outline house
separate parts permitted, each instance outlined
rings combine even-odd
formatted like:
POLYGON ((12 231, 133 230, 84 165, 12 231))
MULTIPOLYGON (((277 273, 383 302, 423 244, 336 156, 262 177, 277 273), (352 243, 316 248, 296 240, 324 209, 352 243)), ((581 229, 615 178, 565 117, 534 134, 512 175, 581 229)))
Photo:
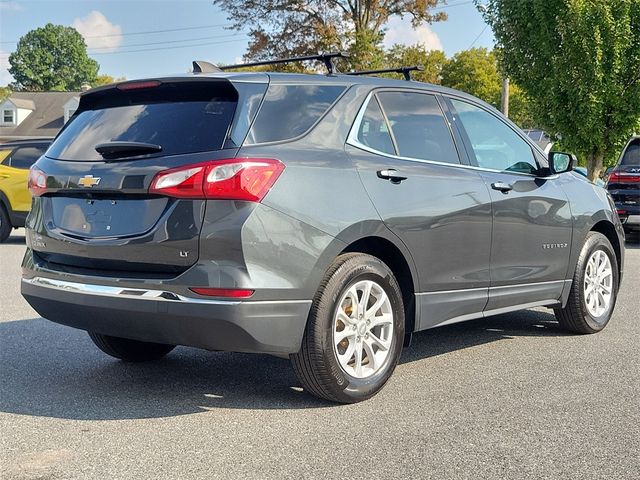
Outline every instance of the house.
POLYGON ((15 140, 49 137, 54 137, 73 114, 78 106, 80 92, 51 92, 14 92, 0 103, 0 143, 15 140))

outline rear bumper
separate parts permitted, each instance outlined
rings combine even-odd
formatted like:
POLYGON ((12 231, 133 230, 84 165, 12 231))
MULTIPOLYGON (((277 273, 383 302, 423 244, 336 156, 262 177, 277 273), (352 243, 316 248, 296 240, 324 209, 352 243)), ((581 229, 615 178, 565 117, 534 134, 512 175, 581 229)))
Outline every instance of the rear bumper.
POLYGON ((311 304, 311 300, 277 301, 225 301, 186 297, 167 291, 124 288, 101 285, 93 285, 39 277, 23 278, 21 285, 22 295, 41 316, 54 322, 73 327, 103 334, 151 342, 190 346, 211 350, 284 354, 294 353, 299 350, 311 304))

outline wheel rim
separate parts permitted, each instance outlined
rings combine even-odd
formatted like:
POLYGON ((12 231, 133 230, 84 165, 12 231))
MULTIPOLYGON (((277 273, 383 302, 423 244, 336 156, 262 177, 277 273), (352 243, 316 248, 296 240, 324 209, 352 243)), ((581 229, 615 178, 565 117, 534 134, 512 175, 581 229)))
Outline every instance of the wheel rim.
POLYGON ((364 280, 351 285, 342 296, 337 306, 333 322, 333 344, 334 352, 342 369, 349 375, 358 378, 366 378, 375 374, 383 367, 389 355, 392 344, 394 318, 390 300, 384 289, 374 281, 364 280))
POLYGON ((584 297, 587 309, 593 317, 599 317, 609 310, 613 293, 613 270, 609 256, 602 250, 595 250, 589 259, 586 266, 584 280, 584 297))

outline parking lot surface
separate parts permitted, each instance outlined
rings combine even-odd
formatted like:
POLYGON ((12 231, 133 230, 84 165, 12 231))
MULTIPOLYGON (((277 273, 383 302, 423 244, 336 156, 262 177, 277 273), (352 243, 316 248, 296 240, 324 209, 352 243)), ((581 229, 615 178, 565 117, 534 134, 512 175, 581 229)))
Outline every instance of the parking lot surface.
POLYGON ((20 261, 25 250, 23 230, 0 246, 0 479, 315 478, 496 478, 637 479, 640 466, 640 245, 628 245, 625 276, 613 320, 601 334, 586 336, 567 335, 558 330, 551 311, 542 309, 498 316, 418 333, 384 391, 367 402, 346 406, 329 405, 302 392, 287 360, 259 355, 208 352, 179 347, 163 360, 148 364, 125 364, 100 353, 85 333, 41 319, 19 295, 20 261))

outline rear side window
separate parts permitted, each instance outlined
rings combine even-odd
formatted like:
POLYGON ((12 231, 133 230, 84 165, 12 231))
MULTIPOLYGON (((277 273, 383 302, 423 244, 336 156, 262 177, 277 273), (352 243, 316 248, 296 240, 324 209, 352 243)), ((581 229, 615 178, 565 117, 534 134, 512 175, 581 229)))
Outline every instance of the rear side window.
POLYGON ((161 155, 171 155, 220 150, 230 129, 238 101, 238 93, 229 82, 186 82, 162 84, 156 87, 121 92, 115 88, 84 97, 76 114, 59 135, 48 151, 48 156, 56 159, 87 161, 102 160, 102 156, 93 148, 98 144, 115 141, 152 143, 162 147, 161 155))
POLYGON ((400 156, 411 158, 458 164, 459 159, 452 136, 441 109, 434 95, 408 92, 385 92, 378 94, 384 112, 391 126, 400 156))
POLYGON ((631 143, 630 143, 623 156, 621 161, 621 165, 626 166, 640 166, 640 139, 638 139, 631 143))
POLYGON ((363 145, 380 152, 394 155, 396 154, 391 136, 387 125, 377 100, 375 96, 370 100, 359 127, 357 139, 363 145))
POLYGON ((254 144, 286 140, 294 138, 305 133, 324 115, 345 89, 345 86, 326 85, 286 85, 270 84, 257 117, 246 140, 245 144, 254 144))
POLYGON ((28 169, 43 155, 47 148, 41 147, 23 147, 16 150, 11 156, 9 161, 11 167, 21 169, 28 169))

